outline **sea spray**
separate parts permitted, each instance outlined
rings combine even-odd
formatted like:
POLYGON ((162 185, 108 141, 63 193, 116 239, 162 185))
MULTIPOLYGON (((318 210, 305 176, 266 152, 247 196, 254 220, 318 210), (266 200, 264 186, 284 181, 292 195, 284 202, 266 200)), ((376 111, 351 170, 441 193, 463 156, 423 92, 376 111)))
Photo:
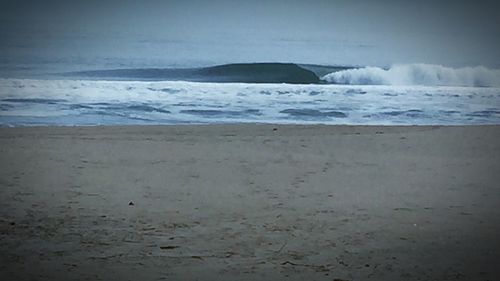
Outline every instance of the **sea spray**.
POLYGON ((331 73, 321 77, 324 82, 335 84, 366 85, 413 85, 436 86, 458 86, 481 87, 500 87, 500 69, 490 69, 483 66, 456 68, 447 67, 439 65, 423 64, 398 64, 386 69, 375 67, 367 67, 345 70, 331 73))

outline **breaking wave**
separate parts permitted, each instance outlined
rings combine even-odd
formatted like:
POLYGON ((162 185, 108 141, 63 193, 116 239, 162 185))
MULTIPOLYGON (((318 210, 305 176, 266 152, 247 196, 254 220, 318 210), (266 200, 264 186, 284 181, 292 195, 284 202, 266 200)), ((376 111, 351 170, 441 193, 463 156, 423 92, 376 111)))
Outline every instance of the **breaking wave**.
POLYGON ((153 68, 139 69, 123 69, 97 70, 63 73, 63 76, 84 79, 138 80, 153 81, 180 81, 203 82, 216 82, 223 83, 227 82, 238 83, 279 83, 302 84, 314 84, 319 82, 319 78, 314 72, 293 63, 239 63, 237 64, 229 64, 200 68, 172 69, 157 69, 153 68))
POLYGON ((405 64, 403 65, 394 65, 388 69, 384 69, 376 67, 368 67, 344 70, 327 74, 321 78, 324 82, 335 84, 370 85, 415 85, 438 86, 459 86, 482 87, 500 87, 500 69, 490 69, 483 66, 456 68, 447 67, 439 65, 423 64, 405 64))

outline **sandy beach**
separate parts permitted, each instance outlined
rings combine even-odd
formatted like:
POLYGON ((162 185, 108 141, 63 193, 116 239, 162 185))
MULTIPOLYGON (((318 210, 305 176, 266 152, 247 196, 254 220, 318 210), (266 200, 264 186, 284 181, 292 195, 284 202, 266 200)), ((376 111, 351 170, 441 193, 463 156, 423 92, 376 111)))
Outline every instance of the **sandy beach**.
POLYGON ((499 280, 500 269, 500 126, 426 127, 246 125, 172 126, 46 127, 0 128, 0 280, 499 280))

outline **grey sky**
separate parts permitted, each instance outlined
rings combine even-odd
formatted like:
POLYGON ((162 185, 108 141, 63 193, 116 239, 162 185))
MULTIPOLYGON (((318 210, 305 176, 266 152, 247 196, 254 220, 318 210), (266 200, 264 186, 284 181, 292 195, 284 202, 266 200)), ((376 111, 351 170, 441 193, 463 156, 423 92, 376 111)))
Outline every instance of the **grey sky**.
POLYGON ((11 64, 27 64, 38 61, 48 63, 72 64, 84 68, 100 67, 181 66, 203 65, 234 62, 271 61, 328 64, 369 65, 385 66, 395 63, 432 63, 456 66, 481 64, 496 67, 500 67, 500 21, 496 15, 499 5, 492 1, 320 1, 126 1, 50 1, 1 1, 0 8, 1 62, 11 64))

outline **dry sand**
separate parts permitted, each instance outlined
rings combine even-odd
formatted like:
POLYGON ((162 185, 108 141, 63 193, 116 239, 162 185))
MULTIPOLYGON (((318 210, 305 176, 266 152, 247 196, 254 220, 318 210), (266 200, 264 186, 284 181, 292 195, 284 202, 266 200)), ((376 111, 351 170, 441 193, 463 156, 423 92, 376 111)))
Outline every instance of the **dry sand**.
POLYGON ((286 126, 259 125, 212 125, 208 126, 162 126, 0 128, 0 233, 0 280, 364 280, 500 280, 500 126, 438 127, 286 126))

